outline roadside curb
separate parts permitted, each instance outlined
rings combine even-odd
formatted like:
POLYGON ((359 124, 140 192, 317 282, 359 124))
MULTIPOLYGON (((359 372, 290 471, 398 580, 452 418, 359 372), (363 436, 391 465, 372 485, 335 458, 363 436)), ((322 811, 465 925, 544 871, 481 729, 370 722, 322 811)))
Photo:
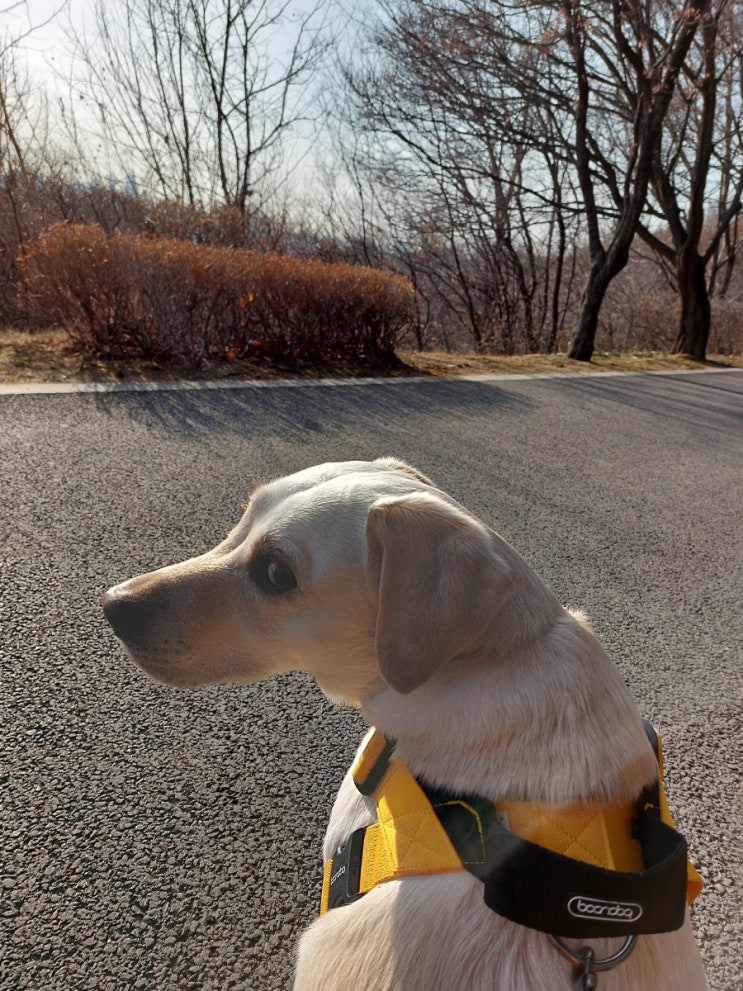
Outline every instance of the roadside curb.
POLYGON ((191 381, 187 380, 167 381, 28 383, 0 384, 0 396, 80 394, 134 393, 263 389, 327 388, 353 386, 381 386, 444 382, 494 383, 520 380, 585 379, 637 376, 677 376, 700 375, 743 371, 740 367, 724 368, 676 369, 625 371, 517 373, 426 376, 304 379, 251 379, 191 381))

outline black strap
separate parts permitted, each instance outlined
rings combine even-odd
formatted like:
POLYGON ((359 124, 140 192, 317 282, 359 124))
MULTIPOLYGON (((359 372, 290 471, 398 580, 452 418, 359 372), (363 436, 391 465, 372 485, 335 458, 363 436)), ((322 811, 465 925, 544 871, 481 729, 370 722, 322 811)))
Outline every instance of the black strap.
POLYGON ((366 797, 371 797, 383 778, 388 768, 390 759, 395 748, 396 740, 384 737, 385 743, 378 756, 371 765, 366 769, 363 777, 358 773, 354 773, 354 783, 358 791, 366 797))
POLYGON ((661 821, 653 810, 638 806, 635 832, 642 846, 645 869, 639 872, 619 872, 601 868, 556 853, 506 831, 499 825, 493 804, 481 798, 459 798, 423 786, 436 813, 467 870, 484 882, 484 901, 493 911, 513 922, 558 936, 584 938, 676 931, 683 923, 685 912, 687 846, 683 836, 661 821))
POLYGON ((619 872, 596 867, 553 852, 501 830, 490 837, 484 895, 485 903, 497 913, 519 924, 558 936, 579 937, 620 936, 674 931, 683 924, 686 904, 686 842, 682 836, 645 809, 638 812, 638 825, 646 868, 639 872, 619 872))
POLYGON ((359 892, 365 828, 359 828, 344 843, 339 846, 332 860, 327 906, 329 910, 351 903, 363 895, 359 892))

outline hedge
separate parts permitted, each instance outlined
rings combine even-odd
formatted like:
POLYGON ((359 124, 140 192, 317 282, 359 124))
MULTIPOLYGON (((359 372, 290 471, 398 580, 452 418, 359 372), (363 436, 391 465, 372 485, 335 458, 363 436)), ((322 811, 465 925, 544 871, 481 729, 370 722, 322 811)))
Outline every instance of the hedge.
POLYGON ((104 358, 147 358, 162 361, 180 359, 196 365, 208 359, 266 358, 285 361, 339 361, 378 367, 394 361, 394 346, 413 314, 413 289, 407 278, 372 268, 299 259, 278 254, 209 246, 178 239, 127 233, 108 235, 99 226, 62 223, 51 227, 24 247, 19 259, 25 301, 32 314, 65 327, 76 349, 104 358))

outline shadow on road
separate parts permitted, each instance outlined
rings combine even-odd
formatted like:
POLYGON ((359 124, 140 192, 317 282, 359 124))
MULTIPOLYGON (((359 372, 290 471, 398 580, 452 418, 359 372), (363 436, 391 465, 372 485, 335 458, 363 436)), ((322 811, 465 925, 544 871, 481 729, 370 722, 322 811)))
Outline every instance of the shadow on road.
POLYGON ((718 375, 712 373, 708 376, 673 375, 653 376, 642 375, 591 379, 574 377, 564 384, 577 396, 594 399, 598 396, 603 400, 656 416, 661 420, 665 418, 700 429, 700 407, 704 409, 705 429, 711 433, 728 432, 739 436, 743 419, 743 376, 724 378, 725 372, 718 375))
POLYGON ((262 388, 249 385, 242 389, 96 394, 94 400, 97 409, 105 414, 122 412, 138 423, 181 436, 199 437, 206 434, 232 432, 246 438, 283 434, 288 439, 298 439, 307 434, 317 435, 362 423, 367 426, 377 421, 385 425, 424 415, 428 420, 460 413, 489 415, 498 410, 525 411, 533 407, 531 399, 505 391, 494 383, 444 380, 417 382, 393 380, 386 382, 334 385, 310 384, 290 387, 262 388))

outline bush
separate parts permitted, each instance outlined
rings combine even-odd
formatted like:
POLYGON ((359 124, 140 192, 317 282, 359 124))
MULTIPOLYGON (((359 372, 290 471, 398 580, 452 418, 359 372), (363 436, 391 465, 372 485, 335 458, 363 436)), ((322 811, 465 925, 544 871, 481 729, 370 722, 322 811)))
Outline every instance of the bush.
POLYGON ((144 358, 186 361, 196 365, 207 359, 265 358, 287 361, 339 361, 379 368, 395 361, 395 345, 413 314, 413 291, 408 279, 375 269, 294 258, 277 254, 209 246, 178 239, 127 233, 108 235, 99 226, 61 224, 51 227, 24 247, 19 260, 26 303, 32 314, 65 327, 75 347, 103 358, 144 358))

